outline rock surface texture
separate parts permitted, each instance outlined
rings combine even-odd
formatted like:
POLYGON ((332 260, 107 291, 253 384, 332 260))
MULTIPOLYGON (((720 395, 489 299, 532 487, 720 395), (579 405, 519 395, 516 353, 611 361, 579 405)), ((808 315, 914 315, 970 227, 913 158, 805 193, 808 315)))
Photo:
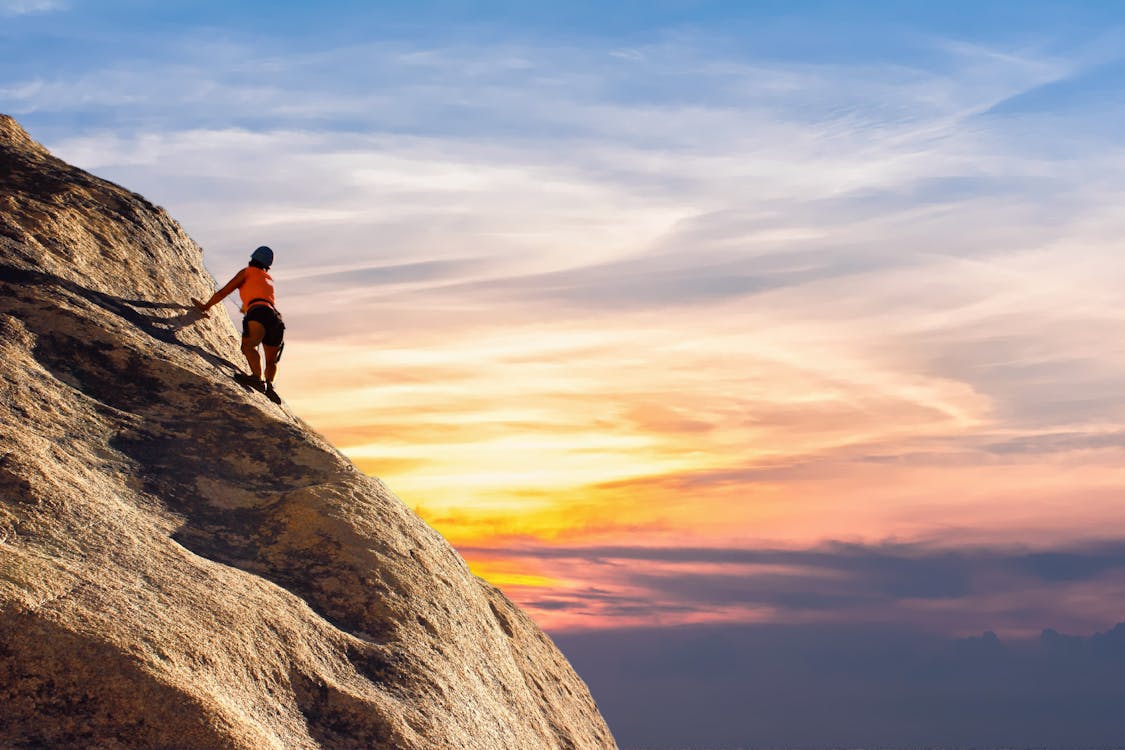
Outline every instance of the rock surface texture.
POLYGON ((368 748, 513 750, 611 748, 616 746, 586 687, 548 638, 500 592, 472 575, 454 549, 375 479, 369 478, 286 409, 231 381, 239 355, 236 332, 225 314, 199 320, 183 303, 214 292, 200 249, 165 212, 140 196, 56 160, 8 117, 0 116, 0 748, 211 748, 368 748))

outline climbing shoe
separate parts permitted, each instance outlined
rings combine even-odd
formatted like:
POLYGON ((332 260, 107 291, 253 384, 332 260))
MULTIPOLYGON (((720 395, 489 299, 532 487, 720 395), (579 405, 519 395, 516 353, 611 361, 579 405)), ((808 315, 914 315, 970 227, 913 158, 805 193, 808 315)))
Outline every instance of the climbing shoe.
POLYGON ((266 384, 260 379, 250 374, 239 372, 233 376, 235 381, 246 387, 263 392, 265 391, 266 384))

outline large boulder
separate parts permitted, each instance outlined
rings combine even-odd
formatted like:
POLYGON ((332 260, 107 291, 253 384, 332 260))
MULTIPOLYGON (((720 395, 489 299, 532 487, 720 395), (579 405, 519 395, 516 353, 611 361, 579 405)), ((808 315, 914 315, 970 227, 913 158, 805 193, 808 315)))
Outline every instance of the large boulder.
POLYGON ((200 249, 168 215, 142 197, 54 159, 10 118, 0 115, 0 746, 14 748, 356 748, 512 750, 614 748, 615 744, 587 689, 547 636, 497 589, 474 577, 451 546, 375 479, 366 476, 294 414, 233 382, 231 376, 241 361, 236 332, 224 314, 200 320, 183 302, 215 291, 200 249))

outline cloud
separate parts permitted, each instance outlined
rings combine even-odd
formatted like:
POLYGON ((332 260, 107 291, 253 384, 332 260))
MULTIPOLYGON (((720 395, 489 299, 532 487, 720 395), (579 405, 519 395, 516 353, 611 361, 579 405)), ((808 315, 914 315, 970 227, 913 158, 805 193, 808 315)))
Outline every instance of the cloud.
MULTIPOLYGON (((160 71, 96 70, 75 83, 41 81, 26 97, 36 109, 73 106, 85 90, 117 105, 152 101, 156 88, 181 90, 173 116, 179 127, 200 119, 196 111, 224 111, 229 121, 274 122, 272 134, 201 130, 133 142, 69 141, 58 145, 59 153, 133 183, 181 186, 167 200, 208 242, 273 233, 337 259, 387 246, 401 258, 432 252, 436 226, 450 243, 484 245, 508 262, 462 286, 435 285, 412 290, 409 302, 452 293, 522 307, 533 304, 574 309, 699 305, 846 278, 868 284, 903 266, 915 273, 947 273, 931 253, 978 253, 989 248, 1019 249, 1031 230, 995 243, 996 213, 1044 196, 1074 196, 1078 182, 1004 173, 1016 163, 989 152, 994 144, 964 128, 966 117, 986 102, 1060 75, 1060 66, 959 53, 943 63, 975 84, 951 91, 938 72, 722 61, 681 45, 649 48, 644 69, 624 74, 560 44, 531 51, 511 45, 488 55, 468 46, 420 50, 388 42, 297 54, 290 61, 271 58, 268 74, 244 79, 223 70, 258 70, 265 61, 229 43, 214 45, 160 71), (324 91, 317 71, 374 70, 387 87, 352 92, 357 80, 346 77, 324 91), (658 101, 622 98, 637 76, 664 81, 658 101), (316 138, 276 129, 279 123, 308 132, 311 123, 290 107, 313 96, 316 138), (207 196, 230 196, 221 219, 196 199, 205 183, 207 196), (850 79, 848 114, 837 110, 840 78, 850 79), (907 118, 882 114, 905 99, 916 100, 907 118), (919 212, 927 204, 960 217, 942 221, 919 212), (459 109, 491 113, 487 120, 474 117, 459 109), (511 264, 514 255, 541 263, 511 264), (826 101, 823 115, 808 107, 826 101)), ((1058 227, 1055 215, 1036 224, 1058 227)))
MULTIPOLYGON (((1082 112, 1113 106, 1119 100, 1122 87, 1121 76, 1125 69, 1125 62, 1114 49, 1111 58, 1092 62, 1062 77, 1049 81, 997 103, 988 109, 988 114, 998 116, 1009 116, 1031 113, 1049 113, 1056 116, 1061 112, 1069 113, 1082 112)), ((1119 45, 1120 39, 1115 40, 1119 45)))
POLYGON ((549 593, 533 588, 509 592, 533 612, 540 611, 546 623, 560 629, 585 626, 618 627, 656 621, 667 624, 701 622, 878 623, 940 633, 990 629, 1019 634, 1052 624, 1082 630, 1098 626, 1113 615, 1112 603, 1125 588, 1125 541, 1104 541, 1071 548, 982 547, 890 542, 881 544, 832 543, 810 548, 720 548, 533 545, 510 544, 500 548, 462 546, 459 550, 471 560, 489 560, 491 565, 535 570, 555 580, 587 582, 549 593))
POLYGON ((68 4, 60 0, 0 0, 0 16, 19 16, 62 11, 68 9, 68 4))
MULTIPOLYGON (((206 248, 208 265, 224 281, 264 242, 279 251, 278 282, 292 339, 284 371, 287 400, 370 471, 387 471, 390 485, 460 543, 492 533, 594 543, 612 532, 645 544, 680 538, 728 546, 753 535, 773 545, 969 531, 980 541, 1067 541, 1120 517, 1121 459, 1115 424, 1125 417, 1118 390, 1125 360, 1107 341, 1119 340, 1121 150, 1101 142, 1057 148, 1065 124, 1049 112, 996 113, 1006 101, 1088 72, 1082 52, 926 42, 923 52, 891 64, 877 55, 795 62, 791 56, 752 57, 705 34, 670 34, 610 43, 593 38, 395 39, 346 46, 304 36, 279 56, 274 38, 191 29, 157 39, 166 56, 137 66, 124 45, 101 66, 0 72, 0 88, 54 136, 44 139, 59 155, 140 192, 168 208, 206 248)), ((979 582, 958 561, 893 559, 883 577, 844 565, 842 589, 812 578, 783 602, 789 571, 749 583, 722 570, 685 581, 661 571, 618 595, 617 611, 643 611, 643 593, 667 587, 667 616, 709 616, 700 599, 729 595, 739 603, 721 616, 769 619, 774 608, 814 615, 835 610, 838 590, 885 607, 940 607, 972 597, 979 582)), ((583 612, 581 601, 565 592, 547 602, 559 612, 583 612)), ((1027 582, 1028 572, 996 568, 996 574, 1027 582)))

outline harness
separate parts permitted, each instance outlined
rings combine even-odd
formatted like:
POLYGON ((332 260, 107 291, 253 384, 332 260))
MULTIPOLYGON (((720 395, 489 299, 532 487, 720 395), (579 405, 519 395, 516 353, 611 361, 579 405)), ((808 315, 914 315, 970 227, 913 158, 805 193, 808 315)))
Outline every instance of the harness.
POLYGON ((254 306, 259 303, 264 304, 270 307, 277 313, 277 310, 273 303, 271 303, 268 299, 262 298, 254 298, 247 303, 245 310, 248 311, 254 306))

